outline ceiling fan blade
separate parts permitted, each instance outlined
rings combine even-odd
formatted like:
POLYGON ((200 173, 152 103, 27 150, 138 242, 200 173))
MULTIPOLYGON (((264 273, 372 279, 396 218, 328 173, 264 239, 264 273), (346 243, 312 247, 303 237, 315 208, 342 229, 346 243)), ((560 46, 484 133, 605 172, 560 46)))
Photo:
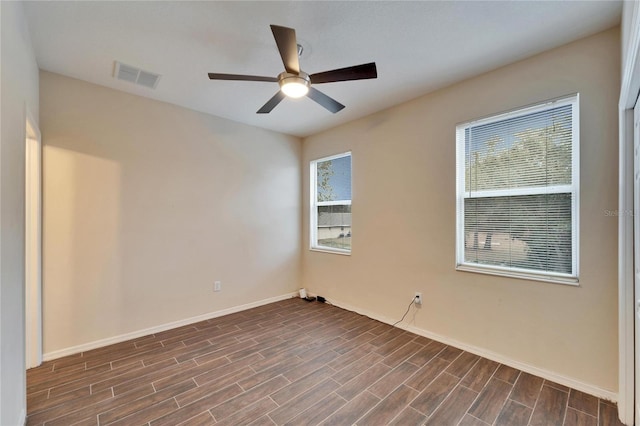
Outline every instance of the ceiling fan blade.
POLYGON ((308 92, 306 96, 313 100, 331 112, 336 113, 346 107, 332 98, 325 94, 312 87, 310 87, 308 92))
POLYGON ((255 76, 249 75, 227 74, 215 73, 208 73, 209 78, 212 80, 228 80, 249 81, 272 82, 276 82, 279 80, 274 77, 255 76))
POLYGON ((279 90, 274 96, 257 111, 258 114, 266 114, 272 111, 286 96, 284 93, 279 90))
POLYGON ((310 75, 310 80, 312 84, 316 84, 325 83, 345 81, 377 78, 377 70, 375 62, 323 72, 310 75))
POLYGON ((286 71, 295 74, 300 74, 300 69, 298 57, 298 52, 296 36, 294 29, 275 25, 270 25, 275 40, 286 71))

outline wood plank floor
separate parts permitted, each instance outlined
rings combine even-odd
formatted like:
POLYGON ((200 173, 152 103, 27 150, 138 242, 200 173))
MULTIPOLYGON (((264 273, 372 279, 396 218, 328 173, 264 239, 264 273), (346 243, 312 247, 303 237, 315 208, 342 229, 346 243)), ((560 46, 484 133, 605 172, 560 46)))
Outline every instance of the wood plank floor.
POLYGON ((462 425, 467 426, 516 425, 619 425, 615 405, 586 394, 333 306, 292 299, 51 361, 27 372, 28 425, 240 425, 350 425, 462 425))

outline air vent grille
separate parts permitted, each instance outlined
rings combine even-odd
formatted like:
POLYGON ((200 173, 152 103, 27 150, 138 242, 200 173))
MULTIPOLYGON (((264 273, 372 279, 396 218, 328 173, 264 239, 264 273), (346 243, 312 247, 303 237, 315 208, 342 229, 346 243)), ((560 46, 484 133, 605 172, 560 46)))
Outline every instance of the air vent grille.
POLYGON ((153 89, 156 87, 161 75, 141 70, 135 67, 116 61, 114 76, 115 78, 153 89))

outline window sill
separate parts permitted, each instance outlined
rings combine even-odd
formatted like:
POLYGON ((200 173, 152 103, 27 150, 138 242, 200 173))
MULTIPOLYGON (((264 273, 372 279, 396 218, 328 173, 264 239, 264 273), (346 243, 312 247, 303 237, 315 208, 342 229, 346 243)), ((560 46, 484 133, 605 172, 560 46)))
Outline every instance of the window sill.
POLYGON ((320 252, 332 254, 336 254, 345 256, 349 256, 351 255, 351 251, 336 249, 327 248, 321 247, 310 247, 310 251, 320 252))
POLYGON ((494 268, 465 264, 460 264, 455 267, 457 271, 476 273, 528 280, 575 286, 579 286, 579 282, 578 278, 547 275, 523 272, 504 270, 494 268))

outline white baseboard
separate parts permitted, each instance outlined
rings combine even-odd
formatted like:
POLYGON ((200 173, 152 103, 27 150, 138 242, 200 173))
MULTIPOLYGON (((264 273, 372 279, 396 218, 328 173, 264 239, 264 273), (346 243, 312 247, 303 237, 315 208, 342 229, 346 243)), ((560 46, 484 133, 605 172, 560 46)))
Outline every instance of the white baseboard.
POLYGON ((246 310, 271 303, 291 298, 298 295, 298 291, 265 299, 197 316, 164 324, 157 326, 124 334, 79 345, 50 352, 43 354, 43 360, 47 361, 113 344, 137 338, 179 327, 222 316, 246 310))
MULTIPOLYGON (((408 326, 405 324, 398 324, 398 327, 414 333, 480 356, 488 359, 520 370, 528 373, 609 401, 617 402, 617 393, 589 384, 528 364, 508 358, 500 354, 478 347, 461 342, 451 338, 434 333, 430 331, 413 326, 408 326)), ((396 321, 373 312, 331 299, 326 299, 332 304, 338 307, 364 315, 390 325, 394 324, 396 321)))

